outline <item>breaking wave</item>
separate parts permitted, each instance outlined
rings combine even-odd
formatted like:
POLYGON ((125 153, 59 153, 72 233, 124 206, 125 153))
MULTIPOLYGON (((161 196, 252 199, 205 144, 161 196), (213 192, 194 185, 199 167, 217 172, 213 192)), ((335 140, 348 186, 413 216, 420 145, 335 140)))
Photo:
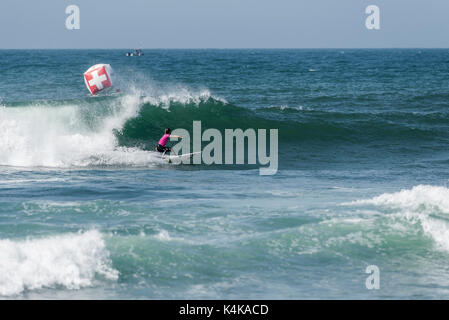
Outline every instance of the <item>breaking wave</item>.
POLYGON ((38 239, 16 240, 5 239, 0 241, 0 295, 7 296, 19 294, 27 290, 32 290, 62 286, 67 289, 78 289, 94 285, 95 278, 100 278, 114 281, 118 279, 119 273, 112 267, 103 237, 98 231, 93 230, 82 233, 67 234, 38 239))
MULTIPOLYGON (((362 113, 315 110, 310 107, 291 107, 283 105, 279 107, 253 108, 238 106, 212 94, 206 89, 196 91, 186 88, 178 87, 172 90, 150 89, 140 90, 132 88, 119 95, 92 97, 77 100, 39 101, 3 104, 0 108, 0 166, 31 167, 143 166, 148 167, 157 166, 164 163, 153 149, 166 127, 186 129, 191 132, 193 121, 201 120, 202 129, 215 128, 223 132, 229 128, 278 129, 281 156, 286 149, 288 158, 298 150, 298 157, 310 154, 325 154, 341 146, 340 151, 353 145, 378 155, 380 150, 389 152, 390 145, 395 147, 394 152, 420 152, 420 146, 427 144, 438 149, 449 142, 449 134, 446 129, 449 124, 447 113, 410 113, 400 112, 378 113, 362 113)), ((326 161, 330 158, 324 155, 326 161)))
POLYGON ((449 189, 443 186, 419 185, 410 189, 406 189, 393 193, 385 193, 370 199, 359 200, 345 204, 353 206, 368 205, 374 206, 394 214, 414 224, 421 226, 423 232, 433 239, 438 246, 443 249, 449 251, 449 189))

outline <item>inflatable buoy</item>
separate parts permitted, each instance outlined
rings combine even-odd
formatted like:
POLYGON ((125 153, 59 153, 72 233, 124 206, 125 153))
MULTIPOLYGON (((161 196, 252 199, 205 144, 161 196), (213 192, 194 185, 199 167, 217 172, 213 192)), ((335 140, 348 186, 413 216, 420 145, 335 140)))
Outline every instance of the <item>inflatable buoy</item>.
POLYGON ((91 67, 84 73, 84 77, 85 83, 87 87, 91 94, 95 94, 107 88, 112 86, 112 82, 111 77, 112 69, 109 64, 98 64, 91 67))

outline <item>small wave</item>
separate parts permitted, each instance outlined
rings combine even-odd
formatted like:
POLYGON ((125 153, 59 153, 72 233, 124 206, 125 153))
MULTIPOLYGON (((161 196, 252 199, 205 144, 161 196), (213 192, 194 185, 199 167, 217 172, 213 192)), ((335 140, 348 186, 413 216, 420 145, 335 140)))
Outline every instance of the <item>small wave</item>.
POLYGON ((28 290, 34 290, 44 288, 52 288, 61 286, 67 289, 77 289, 94 285, 95 276, 101 276, 109 280, 117 280, 119 273, 112 267, 102 234, 95 230, 82 233, 61 235, 38 239, 18 240, 0 240, 0 295, 7 296, 16 295, 28 290))
POLYGON ((364 199, 343 204, 352 206, 367 205, 372 205, 391 210, 403 218, 413 223, 419 223, 423 231, 433 239, 440 248, 449 251, 449 189, 442 186, 418 185, 410 189, 406 189, 393 193, 386 193, 370 199, 364 199))
POLYGON ((397 209, 405 209, 409 211, 418 212, 431 213, 440 212, 449 214, 449 189, 442 186, 419 185, 409 189, 404 189, 398 192, 392 193, 386 193, 370 199, 357 200, 346 204, 350 205, 369 204, 380 206, 385 206, 397 209))
POLYGON ((301 105, 297 106, 279 105, 281 106, 273 106, 260 108, 259 110, 264 111, 269 111, 280 112, 278 111, 285 112, 296 112, 306 110, 312 110, 309 108, 307 108, 301 105))

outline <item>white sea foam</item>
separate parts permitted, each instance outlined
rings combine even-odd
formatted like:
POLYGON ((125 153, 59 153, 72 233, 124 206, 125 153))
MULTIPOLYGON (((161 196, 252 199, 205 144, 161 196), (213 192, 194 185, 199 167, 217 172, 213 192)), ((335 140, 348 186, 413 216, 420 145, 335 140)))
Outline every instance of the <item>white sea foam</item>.
POLYGON ((449 189, 442 186, 418 185, 410 189, 406 189, 393 193, 386 193, 370 199, 358 200, 345 205, 372 205, 394 210, 400 216, 413 223, 420 223, 424 232, 429 235, 442 249, 449 250, 449 189))
POLYGON ((168 241, 172 240, 172 239, 169 234, 166 230, 161 230, 156 236, 155 234, 155 238, 162 241, 168 241))
POLYGON ((309 108, 308 108, 301 105, 295 106, 281 105, 279 106, 272 106, 269 108, 273 108, 278 109, 282 111, 288 110, 299 111, 307 110, 309 111, 313 109, 309 108))
POLYGON ((408 211, 432 213, 433 212, 438 211, 449 214, 449 189, 442 186, 419 185, 409 189, 404 189, 398 192, 392 193, 385 193, 371 199, 359 200, 348 203, 353 205, 362 204, 369 204, 387 206, 394 208, 407 209, 408 211))
POLYGON ((111 281, 118 280, 118 272, 112 267, 103 237, 98 231, 93 230, 82 233, 70 234, 55 236, 39 239, 31 239, 18 241, 6 239, 0 241, 0 295, 7 296, 19 294, 26 290, 31 290, 61 286, 67 289, 77 289, 94 285, 95 276, 100 276, 111 281))
POLYGON ((146 103, 150 103, 154 105, 159 105, 168 110, 171 103, 190 104, 198 105, 202 102, 204 102, 212 98, 216 101, 219 101, 225 104, 228 102, 226 100, 212 95, 209 90, 202 90, 194 92, 186 88, 180 87, 181 88, 171 89, 166 92, 162 93, 152 96, 146 96, 143 101, 146 103))
POLYGON ((64 167, 89 164, 89 158, 98 159, 106 159, 111 158, 117 145, 116 138, 113 133, 114 129, 121 129, 126 120, 136 115, 139 108, 137 97, 126 96, 121 99, 120 104, 124 106, 107 117, 100 123, 98 128, 89 128, 82 118, 83 109, 76 105, 67 105, 59 107, 37 105, 25 107, 5 108, 0 109, 0 126, 2 130, 0 137, 0 165, 31 167, 31 166, 64 167))

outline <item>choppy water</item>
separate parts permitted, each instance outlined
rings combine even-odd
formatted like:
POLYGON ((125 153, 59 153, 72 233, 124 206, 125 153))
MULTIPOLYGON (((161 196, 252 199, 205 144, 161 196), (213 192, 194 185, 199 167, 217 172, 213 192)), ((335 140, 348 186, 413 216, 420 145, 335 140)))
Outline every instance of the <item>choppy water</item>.
POLYGON ((276 299, 321 298, 449 298, 449 194, 448 181, 449 151, 449 50, 145 50, 144 57, 125 57, 121 50, 2 51, 0 60, 0 298, 15 298, 183 298, 272 298, 276 299), (201 120, 203 128, 279 129, 279 172, 273 176, 260 176, 257 166, 169 165, 152 151, 166 126, 191 130, 193 120, 201 120), (89 98, 81 74, 95 63, 111 63, 121 93, 89 98), (366 290, 366 266, 378 265, 381 277, 379 290, 366 290))

